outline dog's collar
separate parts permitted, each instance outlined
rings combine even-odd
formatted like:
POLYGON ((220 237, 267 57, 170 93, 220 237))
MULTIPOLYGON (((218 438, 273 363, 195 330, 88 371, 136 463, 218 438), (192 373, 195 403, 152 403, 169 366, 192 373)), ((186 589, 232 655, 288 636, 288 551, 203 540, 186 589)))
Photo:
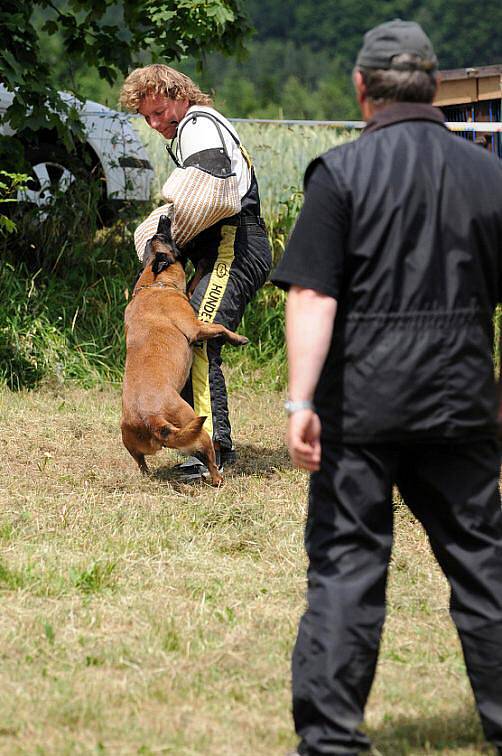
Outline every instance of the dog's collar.
POLYGON ((131 298, 134 298, 138 294, 140 290, 144 289, 155 288, 171 288, 179 290, 178 286, 174 284, 169 284, 159 281, 151 284, 138 286, 134 290, 131 298))

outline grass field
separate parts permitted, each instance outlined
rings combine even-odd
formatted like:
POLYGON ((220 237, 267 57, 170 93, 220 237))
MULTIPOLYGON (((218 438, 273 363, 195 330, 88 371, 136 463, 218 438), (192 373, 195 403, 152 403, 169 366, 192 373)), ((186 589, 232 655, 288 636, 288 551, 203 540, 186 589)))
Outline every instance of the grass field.
MULTIPOLYGON (((296 743, 289 712, 289 658, 304 600, 305 564, 302 545, 306 476, 290 467, 283 441, 284 422, 279 393, 232 393, 231 406, 240 458, 221 491, 204 486, 187 487, 176 483, 170 468, 177 457, 167 451, 152 458, 153 477, 142 479, 121 443, 119 433, 120 397, 118 388, 87 391, 66 388, 29 393, 0 391, 0 441, 2 449, 0 488, 0 754, 176 754, 180 756, 281 756, 296 743)), ((485 753, 456 635, 449 621, 447 587, 433 560, 421 528, 396 499, 396 540, 389 590, 389 609, 377 677, 368 709, 367 728, 383 756, 485 753)))

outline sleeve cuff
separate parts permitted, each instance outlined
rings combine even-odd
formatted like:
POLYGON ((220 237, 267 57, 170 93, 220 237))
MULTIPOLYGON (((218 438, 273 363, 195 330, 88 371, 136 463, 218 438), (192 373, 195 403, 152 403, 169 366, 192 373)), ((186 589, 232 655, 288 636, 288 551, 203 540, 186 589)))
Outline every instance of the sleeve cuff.
POLYGON ((279 271, 271 273, 270 281, 276 286, 284 290, 288 291, 291 286, 298 286, 302 288, 311 289, 327 296, 337 299, 339 294, 338 290, 333 287, 327 286, 325 282, 321 282, 315 279, 300 275, 283 274, 279 271))

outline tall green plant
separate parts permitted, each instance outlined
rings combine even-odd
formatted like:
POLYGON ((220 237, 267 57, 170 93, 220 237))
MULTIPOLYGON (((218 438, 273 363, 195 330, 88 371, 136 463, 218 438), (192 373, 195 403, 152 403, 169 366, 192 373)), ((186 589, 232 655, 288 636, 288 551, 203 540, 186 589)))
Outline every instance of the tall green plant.
POLYGON ((65 191, 61 190, 54 193, 49 204, 45 205, 42 213, 39 207, 32 203, 20 202, 13 210, 12 217, 16 224, 16 234, 8 239, 0 242, 0 250, 5 259, 10 259, 15 263, 23 261, 31 272, 40 268, 49 272, 56 266, 61 271, 63 264, 68 274, 75 266, 85 266, 86 255, 81 259, 78 250, 82 242, 92 248, 98 223, 98 212, 100 197, 99 183, 77 179, 65 191))
POLYGON ((0 240, 0 254, 5 263, 0 269, 0 379, 12 388, 33 388, 45 382, 60 383, 73 379, 86 386, 102 380, 120 380, 123 357, 123 337, 122 318, 126 302, 124 292, 137 273, 137 264, 132 241, 132 230, 137 221, 120 220, 113 228, 97 230, 97 196, 90 186, 75 182, 41 223, 35 212, 27 210, 20 219, 16 235, 0 240))
POLYGON ((264 385, 268 388, 281 389, 285 386, 287 376, 286 353, 284 337, 285 303, 286 293, 267 283, 257 294, 255 298, 247 308, 238 331, 249 338, 249 344, 242 349, 237 350, 225 345, 225 363, 234 368, 231 379, 235 386, 246 388, 258 385, 264 385))
POLYGON ((288 239, 299 212, 303 204, 304 192, 291 186, 291 192, 287 198, 279 203, 276 212, 269 213, 267 227, 273 258, 274 265, 276 264, 282 256, 288 239))
MULTIPOLYGON (((18 173, 10 173, 0 169, 0 204, 13 203, 17 201, 17 192, 26 188, 26 183, 30 177, 26 174, 18 173)), ((16 229, 16 223, 8 216, 0 212, 0 235, 5 235, 13 233, 16 229)))

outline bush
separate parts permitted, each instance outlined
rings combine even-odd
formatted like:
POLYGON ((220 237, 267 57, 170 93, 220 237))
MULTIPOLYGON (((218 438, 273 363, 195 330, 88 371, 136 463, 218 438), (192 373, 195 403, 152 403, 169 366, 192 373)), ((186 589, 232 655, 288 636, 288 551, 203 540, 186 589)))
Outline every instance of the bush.
MULTIPOLYGON (((11 206, 17 202, 17 193, 19 189, 24 189, 29 178, 28 174, 20 173, 11 173, 0 169, 0 204, 5 212, 7 206, 11 206)), ((0 212, 0 235, 6 235, 12 233, 16 230, 16 224, 9 216, 4 214, 4 212, 0 212)))
MULTIPOLYGON (((140 267, 133 247, 132 230, 138 222, 138 210, 109 229, 96 229, 96 199, 84 188, 70 196, 67 191, 43 221, 37 220, 37 210, 31 209, 20 218, 17 234, 0 241, 1 253, 6 262, 0 270, 0 380, 14 390, 35 388, 43 384, 57 386, 73 380, 84 386, 92 386, 102 381, 121 382, 125 355, 123 321, 127 293, 131 288, 140 267)), ((263 382, 270 386, 282 387, 285 378, 284 321, 284 294, 267 284, 247 309, 240 330, 250 338, 250 345, 242 350, 227 347, 225 361, 232 367, 231 382, 240 385, 263 382)), ((291 199, 281 205, 276 219, 270 228, 276 255, 280 255, 297 210, 300 193, 292 193, 291 199)))
POLYGON ((120 380, 123 345, 121 321, 125 303, 121 278, 108 281, 102 275, 89 286, 86 280, 80 281, 76 287, 55 277, 44 276, 42 270, 32 275, 23 263, 17 267, 5 263, 0 272, 0 295, 3 303, 0 309, 0 377, 11 389, 34 388, 42 383, 61 384, 71 379, 88 386, 103 380, 120 380))
POLYGON ((61 370, 61 366, 70 360, 70 351, 64 333, 53 324, 48 316, 46 304, 41 299, 34 279, 29 277, 25 269, 15 270, 12 265, 7 264, 2 267, 0 274, 0 296, 3 304, 0 310, 0 377, 12 389, 35 386, 42 380, 52 373, 56 376, 61 370))
POLYGON ((12 389, 38 387, 41 383, 74 380, 86 386, 104 380, 121 380, 124 349, 122 319, 126 303, 125 292, 137 274, 138 264, 132 242, 132 221, 122 219, 111 229, 97 229, 97 196, 90 187, 76 185, 74 192, 67 191, 51 208, 45 219, 36 208, 30 208, 19 217, 17 233, 0 241, 0 252, 5 262, 0 271, 0 378, 12 389))
POLYGON ((249 344, 242 349, 236 349, 228 345, 224 347, 224 363, 232 367, 231 383, 239 388, 263 385, 270 389, 282 389, 286 384, 287 375, 286 352, 284 337, 284 319, 286 294, 268 282, 258 293, 246 310, 238 331, 249 338, 249 344))

